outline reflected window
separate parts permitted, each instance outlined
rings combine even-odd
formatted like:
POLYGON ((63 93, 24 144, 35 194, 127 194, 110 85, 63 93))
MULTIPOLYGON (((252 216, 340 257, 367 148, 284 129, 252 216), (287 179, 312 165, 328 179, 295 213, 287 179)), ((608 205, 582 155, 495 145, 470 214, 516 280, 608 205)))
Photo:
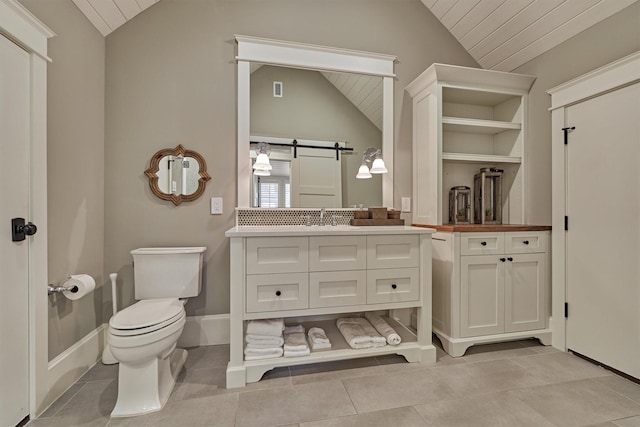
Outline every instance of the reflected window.
POLYGON ((291 161, 271 160, 271 164, 273 168, 270 176, 262 176, 252 175, 253 203, 253 207, 272 208, 291 208, 291 198, 290 177, 291 161))

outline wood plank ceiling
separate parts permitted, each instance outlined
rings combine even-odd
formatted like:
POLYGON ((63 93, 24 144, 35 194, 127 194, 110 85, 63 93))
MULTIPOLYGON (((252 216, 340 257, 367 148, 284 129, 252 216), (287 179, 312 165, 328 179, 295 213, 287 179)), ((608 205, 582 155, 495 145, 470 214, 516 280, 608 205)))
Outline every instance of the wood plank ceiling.
POLYGON ((160 0, 71 0, 98 30, 105 37, 117 28, 141 12, 159 1, 160 0))
POLYGON ((561 43, 637 1, 638 0, 421 0, 424 4, 440 21, 483 68, 504 71, 511 71, 561 43))

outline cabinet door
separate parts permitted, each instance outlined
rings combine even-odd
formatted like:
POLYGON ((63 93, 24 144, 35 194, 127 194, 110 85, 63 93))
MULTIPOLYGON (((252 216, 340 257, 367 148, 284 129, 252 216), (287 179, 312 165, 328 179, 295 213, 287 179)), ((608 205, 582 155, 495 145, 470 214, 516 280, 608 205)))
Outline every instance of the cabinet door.
POLYGON ((318 272, 310 272, 309 285, 309 299, 311 308, 326 307, 331 307, 366 304, 366 279, 367 275, 366 270, 358 270, 354 271, 318 272))
POLYGON ((504 254, 504 233, 499 232, 493 233, 480 233, 473 232, 469 233, 461 233, 460 238, 460 247, 461 255, 479 255, 500 254, 504 254))
POLYGON ((543 231, 539 232, 510 232, 504 233, 505 237, 505 253, 515 254, 516 253, 532 253, 547 252, 548 244, 548 232, 543 231))
POLYGON ((537 253, 535 254, 519 254, 507 255, 507 262, 505 270, 505 332, 517 332, 545 328, 545 302, 546 269, 545 262, 546 254, 537 253))
POLYGON ((246 298, 246 311, 250 313, 304 309, 309 307, 309 277, 308 273, 286 273, 284 274, 273 274, 251 275, 247 275, 246 298))
POLYGON ((379 235, 377 236, 367 236, 367 269, 418 267, 420 256, 419 235, 379 235))
POLYGON ((461 312, 460 319, 460 337, 468 337, 504 333, 504 272, 506 263, 499 259, 505 259, 503 255, 483 255, 481 256, 462 256, 460 271, 460 308, 461 312))
POLYGON ((310 238, 309 247, 309 271, 315 271, 363 270, 366 269, 366 236, 315 236, 310 238))
POLYGON ((247 274, 281 273, 294 272, 308 272, 309 245, 307 237, 256 237, 247 239, 246 266, 247 274))

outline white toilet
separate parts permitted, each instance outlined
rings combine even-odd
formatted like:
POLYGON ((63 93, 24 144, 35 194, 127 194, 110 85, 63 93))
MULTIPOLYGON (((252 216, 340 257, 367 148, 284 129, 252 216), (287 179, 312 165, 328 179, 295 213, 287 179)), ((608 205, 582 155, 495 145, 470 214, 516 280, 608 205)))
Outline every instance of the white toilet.
POLYGON ((176 343, 183 330, 186 316, 183 298, 194 297, 200 293, 204 247, 183 247, 179 248, 144 248, 133 250, 135 298, 140 301, 119 312, 110 319, 107 338, 112 354, 119 363, 118 395, 115 407, 111 414, 112 418, 145 414, 162 409, 174 387, 175 381, 187 357, 187 350, 176 348, 176 343))

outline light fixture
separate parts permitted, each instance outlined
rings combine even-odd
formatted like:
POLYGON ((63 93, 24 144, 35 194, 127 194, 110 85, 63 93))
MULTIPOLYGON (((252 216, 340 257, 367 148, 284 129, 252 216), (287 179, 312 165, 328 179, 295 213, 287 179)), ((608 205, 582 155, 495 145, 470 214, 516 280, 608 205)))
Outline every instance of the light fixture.
POLYGON ((257 144, 255 150, 258 154, 255 162, 253 165, 254 175, 261 176, 270 176, 270 170, 272 170, 268 155, 270 153, 271 149, 268 143, 262 142, 257 144))
POLYGON ((363 154, 362 163, 355 178, 364 179, 372 178, 372 174, 380 174, 388 172, 386 168, 383 160, 381 156, 382 153, 380 149, 371 147, 366 150, 363 154), (368 164, 372 164, 369 170, 368 164))

